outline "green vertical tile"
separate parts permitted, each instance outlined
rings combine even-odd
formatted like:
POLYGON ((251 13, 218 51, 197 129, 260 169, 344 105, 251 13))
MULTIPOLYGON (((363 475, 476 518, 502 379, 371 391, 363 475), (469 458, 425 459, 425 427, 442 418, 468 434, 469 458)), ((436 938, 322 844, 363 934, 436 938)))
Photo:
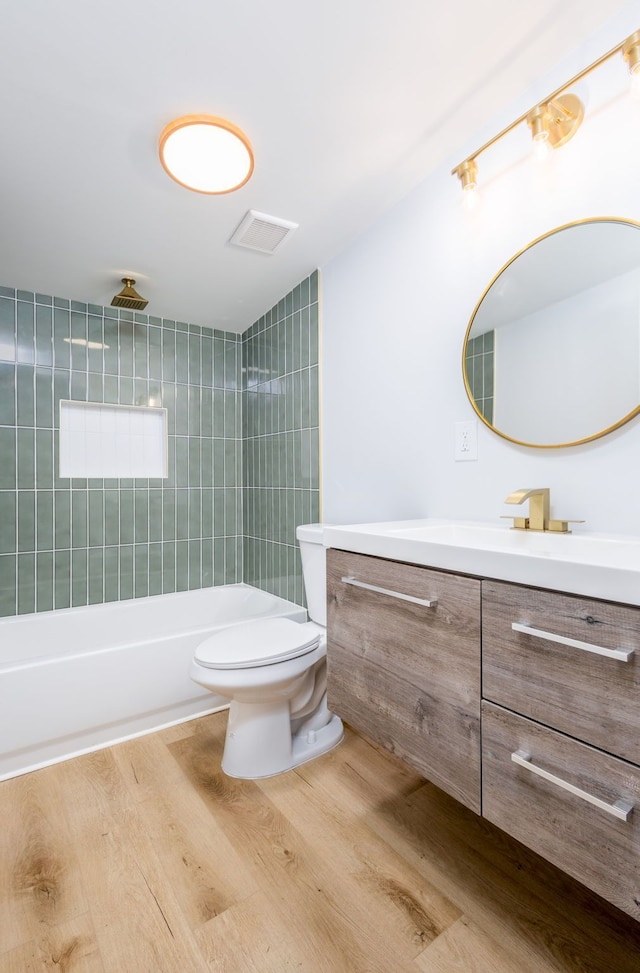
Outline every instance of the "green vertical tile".
POLYGON ((31 365, 18 365, 16 371, 17 397, 17 424, 21 426, 26 426, 33 427, 35 424, 35 368, 31 365))
POLYGON ((77 401, 87 401, 87 375, 85 372, 73 371, 70 377, 70 399, 77 401))
POLYGON ((176 493, 176 531, 175 535, 178 540, 182 540, 188 538, 189 534, 189 520, 188 503, 189 491, 186 489, 179 489, 175 491, 176 493))
POLYGON ((162 377, 164 382, 175 382, 176 376, 176 341, 175 332, 163 328, 162 333, 162 377))
POLYGON ((202 489, 201 494, 202 505, 201 506, 201 535, 206 538, 213 536, 213 489, 202 489))
POLYGON ((162 536, 163 540, 174 540, 176 527, 176 497, 174 489, 164 489, 162 492, 162 536))
POLYGON ((104 602, 112 602, 118 600, 119 596, 119 552, 117 547, 113 546, 109 546, 104 548, 104 602))
POLYGON ((214 541, 214 585, 221 585, 225 583, 225 543, 224 538, 216 538, 214 541))
POLYGON ((36 368, 35 373, 36 426, 43 428, 53 428, 53 389, 51 368, 36 368))
POLYGON ((235 583, 236 573, 236 549, 235 540, 227 538, 225 540, 225 563, 224 584, 231 584, 235 583))
POLYGON ((70 548, 71 544, 71 491, 56 491, 54 499, 54 546, 56 550, 70 548))
POLYGON ((27 363, 34 363, 35 359, 34 332, 34 304, 22 301, 17 301, 17 361, 27 363))
POLYGON ((54 544, 54 496, 53 491, 38 491, 36 495, 36 529, 37 551, 49 551, 53 550, 54 544))
POLYGON ((225 430, 225 415, 224 411, 225 401, 225 392, 221 389, 215 389, 213 395, 213 433, 214 437, 223 437, 225 430))
POLYGON ((162 360, 161 337, 161 330, 156 327, 148 327, 148 370, 149 378, 160 380, 162 379, 162 360))
POLYGON ((70 333, 70 315, 68 310, 56 307, 54 308, 53 341, 54 365, 58 368, 69 369, 71 357, 70 333))
POLYGON ((88 494, 88 546, 92 548, 105 545, 105 523, 104 492, 101 490, 90 490, 88 494))
POLYGON ((211 335, 203 333, 201 341, 201 383, 203 387, 208 388, 212 387, 213 383, 213 340, 211 335))
POLYGON ((133 350, 134 346, 133 331, 133 326, 132 322, 124 320, 120 320, 119 325, 119 372, 121 376, 133 376, 134 372, 133 367, 133 350))
POLYGON ((36 312, 35 343, 35 360, 37 365, 50 366, 53 364, 53 314, 51 306, 36 305, 36 312))
POLYGON ((56 550, 54 558, 54 569, 55 573, 54 592, 54 607, 57 609, 62 609, 70 607, 71 603, 71 556, 69 550, 56 550))
POLYGON ((189 378, 189 336, 183 332, 177 331, 176 334, 175 359, 176 363, 176 382, 183 384, 188 384, 189 378))
POLYGON ((67 370, 55 368, 53 375, 53 417, 54 427, 59 428, 60 414, 60 400, 69 400, 70 394, 70 374, 67 370))
POLYGON ((202 377, 201 356, 201 339, 199 335, 189 334, 189 347, 188 351, 189 359, 189 376, 188 378, 189 384, 200 386, 202 377))
POLYGON ((17 523, 16 494, 12 491, 4 491, 0 493, 0 554, 8 554, 17 552, 17 523))
POLYGON ((162 541, 162 525, 163 501, 161 489, 150 489, 148 496, 148 505, 149 541, 162 541))
POLYGON ((176 588, 176 547, 174 542, 163 542, 162 548, 163 593, 175 592, 176 588))
POLYGON ((178 386, 176 389, 175 406, 175 435, 180 436, 186 436, 189 432, 189 391, 188 386, 178 386))
POLYGON ((71 310, 71 366, 72 370, 86 372, 87 368, 87 316, 84 312, 71 310))
POLYGON ((40 489, 52 489, 54 477, 53 472, 53 431, 48 429, 37 429, 35 433, 36 461, 36 486, 40 489))
POLYGON ((104 492, 104 541, 105 545, 116 545, 119 543, 120 531, 120 516, 119 491, 115 489, 106 489, 104 492))
POLYGON ((87 367, 90 372, 102 372, 104 368, 103 329, 102 318, 95 315, 89 314, 87 324, 88 345, 87 348, 87 367))
POLYGON ((202 504, 201 491, 199 488, 191 488, 188 492, 188 500, 189 538, 201 537, 202 520, 201 522, 201 502, 202 504))
POLYGON ((86 548, 87 544, 87 491, 81 490, 72 490, 71 497, 71 539, 73 548, 86 548))
POLYGON ((135 526, 134 537, 136 544, 143 544, 147 542, 149 537, 149 503, 148 492, 145 490, 139 489, 135 491, 134 502, 134 522, 135 526))
POLYGON ((188 541, 184 540, 178 540, 176 544, 176 591, 183 591, 188 590, 189 582, 188 572, 189 562, 189 550, 188 541))
POLYGON ((4 362, 0 362, 0 425, 14 425, 16 421, 16 369, 13 363, 4 362))
POLYGON ((201 461, 200 439, 191 437, 188 441, 188 482, 190 487, 199 487, 201 484, 201 469, 200 465, 201 461))
POLYGON ((209 438, 213 436, 213 391, 209 388, 202 388, 200 402, 200 435, 209 438))
POLYGON ((103 363, 105 373, 113 376, 118 374, 118 354, 119 330, 117 321, 105 318, 103 328, 103 342, 105 346, 103 350, 103 363))
POLYGON ((189 483, 189 452, 188 439, 185 437, 175 437, 175 462, 176 474, 175 479, 177 487, 187 487, 189 483))
MULTIPOLYGON (((125 545, 132 544, 134 540, 134 492, 131 490, 120 490, 120 544, 125 545)), ((132 598, 132 595, 127 596, 132 598)))
POLYGON ((104 600, 104 562, 103 547, 88 550, 88 604, 94 604, 102 603, 104 600))
POLYGON ((193 436, 201 436, 201 390, 199 386, 188 386, 188 435, 193 436))
POLYGON ((225 384, 225 342, 221 339, 216 337, 213 341, 213 382, 215 388, 223 388, 225 384))
POLYGON ((309 361, 310 365, 318 364, 319 359, 319 310, 317 304, 312 304, 309 310, 309 361))
POLYGON ((215 487, 222 487, 225 483, 225 441, 222 439, 215 439, 213 442, 213 483, 215 487))
POLYGON ((210 439, 202 439, 200 445, 200 459, 201 485, 204 487, 211 487, 213 484, 213 441, 210 439))
POLYGON ((35 611, 35 554, 31 553, 26 553, 17 555, 17 608, 18 614, 31 613, 35 611))
POLYGON ((211 538, 202 540, 201 549, 201 584, 203 588, 212 586, 214 582, 213 555, 213 540, 211 538))
POLYGON ((19 491, 18 495, 17 514, 17 549, 21 552, 31 552, 35 551, 36 538, 35 530, 36 526, 35 513, 35 491, 19 491))
POLYGON ((236 472, 236 445, 235 441, 226 440, 224 444, 225 466, 224 480, 225 486, 235 486, 237 481, 236 472))
POLYGON ((120 591, 119 599, 124 600, 134 598, 134 571, 133 546, 127 545, 119 548, 120 564, 120 573, 119 577, 120 591))
POLYGON ((17 612, 16 595, 17 565, 17 559, 15 555, 4 555, 0 557, 0 616, 5 617, 13 615, 17 612))
POLYGON ((148 358, 147 335, 147 327, 136 323, 134 333, 134 375, 139 378, 148 378, 148 358))
POLYGON ((310 275, 309 282, 310 293, 309 297, 311 302, 316 302, 319 298, 319 289, 320 281, 319 276, 319 272, 320 271, 316 270, 310 275))
POLYGON ((149 548, 147 544, 136 544, 134 551, 134 594, 136 598, 145 598, 149 593, 149 548))
POLYGON ((5 361, 14 362, 16 358, 15 324, 16 304, 15 300, 0 297, 0 359, 5 361))
POLYGON ((201 587, 201 541, 198 539, 189 540, 189 589, 193 590, 201 587))
MULTIPOLYGON (((19 429, 16 431, 17 439, 17 460, 16 481, 18 489, 33 489, 35 485, 35 433, 33 429, 19 429)), ((2 455, 2 464, 6 458, 2 455)))
POLYGON ((89 373, 87 377, 87 400, 93 402, 102 402, 104 393, 103 390, 103 374, 89 373))
POLYGON ((71 589, 71 600, 73 606, 81 606, 87 604, 88 592, 88 577, 87 548, 72 550, 71 561, 71 576, 72 580, 71 589))
POLYGON ((149 562, 148 566, 149 588, 149 595, 156 595, 162 593, 162 543, 151 543, 149 546, 149 562))
POLYGON ((54 607, 54 588, 53 555, 53 551, 48 551, 43 553, 38 553, 36 559, 36 609, 38 612, 43 611, 51 611, 54 607))

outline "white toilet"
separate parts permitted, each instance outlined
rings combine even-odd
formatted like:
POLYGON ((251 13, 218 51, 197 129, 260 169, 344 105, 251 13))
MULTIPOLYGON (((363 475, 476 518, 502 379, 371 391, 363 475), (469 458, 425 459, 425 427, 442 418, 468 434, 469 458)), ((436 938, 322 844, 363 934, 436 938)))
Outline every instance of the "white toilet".
POLYGON ((326 560, 321 524, 297 527, 310 621, 305 623, 279 618, 248 622, 217 633, 198 645, 189 675, 195 682, 231 700, 222 765, 223 772, 233 777, 255 779, 282 773, 332 749, 343 739, 342 721, 326 708, 326 560))

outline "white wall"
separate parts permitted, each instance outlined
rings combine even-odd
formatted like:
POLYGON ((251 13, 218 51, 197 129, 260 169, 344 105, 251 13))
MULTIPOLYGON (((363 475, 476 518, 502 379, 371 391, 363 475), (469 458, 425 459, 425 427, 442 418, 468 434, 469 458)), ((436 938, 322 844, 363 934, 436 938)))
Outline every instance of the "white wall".
POLYGON ((587 103, 587 115, 578 135, 543 164, 530 152, 529 133, 521 127, 480 158, 481 196, 477 210, 469 214, 450 168, 551 90, 640 27, 637 3, 630 3, 585 45, 514 104, 511 111, 486 130, 469 134, 470 141, 399 205, 323 269, 323 518, 329 522, 350 522, 428 516, 491 520, 514 510, 503 505, 503 497, 518 487, 550 486, 553 516, 586 519, 585 529, 640 533, 640 417, 604 438, 577 448, 539 450, 512 445, 478 423, 478 462, 456 463, 453 457, 455 421, 475 417, 464 391, 461 369, 462 342, 470 316, 487 283, 513 254, 556 225, 593 216, 616 216, 640 220, 640 104, 628 95, 628 73, 620 57, 601 67, 575 90, 587 103))

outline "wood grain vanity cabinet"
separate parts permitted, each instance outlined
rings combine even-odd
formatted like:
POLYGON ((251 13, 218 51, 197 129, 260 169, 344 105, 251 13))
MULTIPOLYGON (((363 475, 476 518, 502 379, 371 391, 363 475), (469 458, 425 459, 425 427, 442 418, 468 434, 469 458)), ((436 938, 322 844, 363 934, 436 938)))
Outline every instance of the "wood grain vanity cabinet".
POLYGON ((332 710, 474 811, 480 812, 480 581, 416 566, 330 549, 327 558, 328 619, 328 702, 332 710))
POLYGON ((482 718, 483 816, 631 915, 640 920, 640 609, 492 581, 483 581, 483 691, 482 718))
POLYGON ((640 921, 640 608, 441 571, 338 550, 328 550, 328 687, 330 708, 444 790, 640 921))

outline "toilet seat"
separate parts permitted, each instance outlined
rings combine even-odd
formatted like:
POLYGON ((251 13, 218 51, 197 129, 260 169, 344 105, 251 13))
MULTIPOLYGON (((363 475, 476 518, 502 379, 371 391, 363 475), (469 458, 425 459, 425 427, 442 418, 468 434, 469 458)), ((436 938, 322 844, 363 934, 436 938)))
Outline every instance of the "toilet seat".
POLYGON ((195 652, 195 661, 208 669, 247 669, 277 663, 303 656, 317 648, 321 635, 314 623, 298 623, 282 617, 243 623, 226 629, 211 636, 199 644, 195 652))

